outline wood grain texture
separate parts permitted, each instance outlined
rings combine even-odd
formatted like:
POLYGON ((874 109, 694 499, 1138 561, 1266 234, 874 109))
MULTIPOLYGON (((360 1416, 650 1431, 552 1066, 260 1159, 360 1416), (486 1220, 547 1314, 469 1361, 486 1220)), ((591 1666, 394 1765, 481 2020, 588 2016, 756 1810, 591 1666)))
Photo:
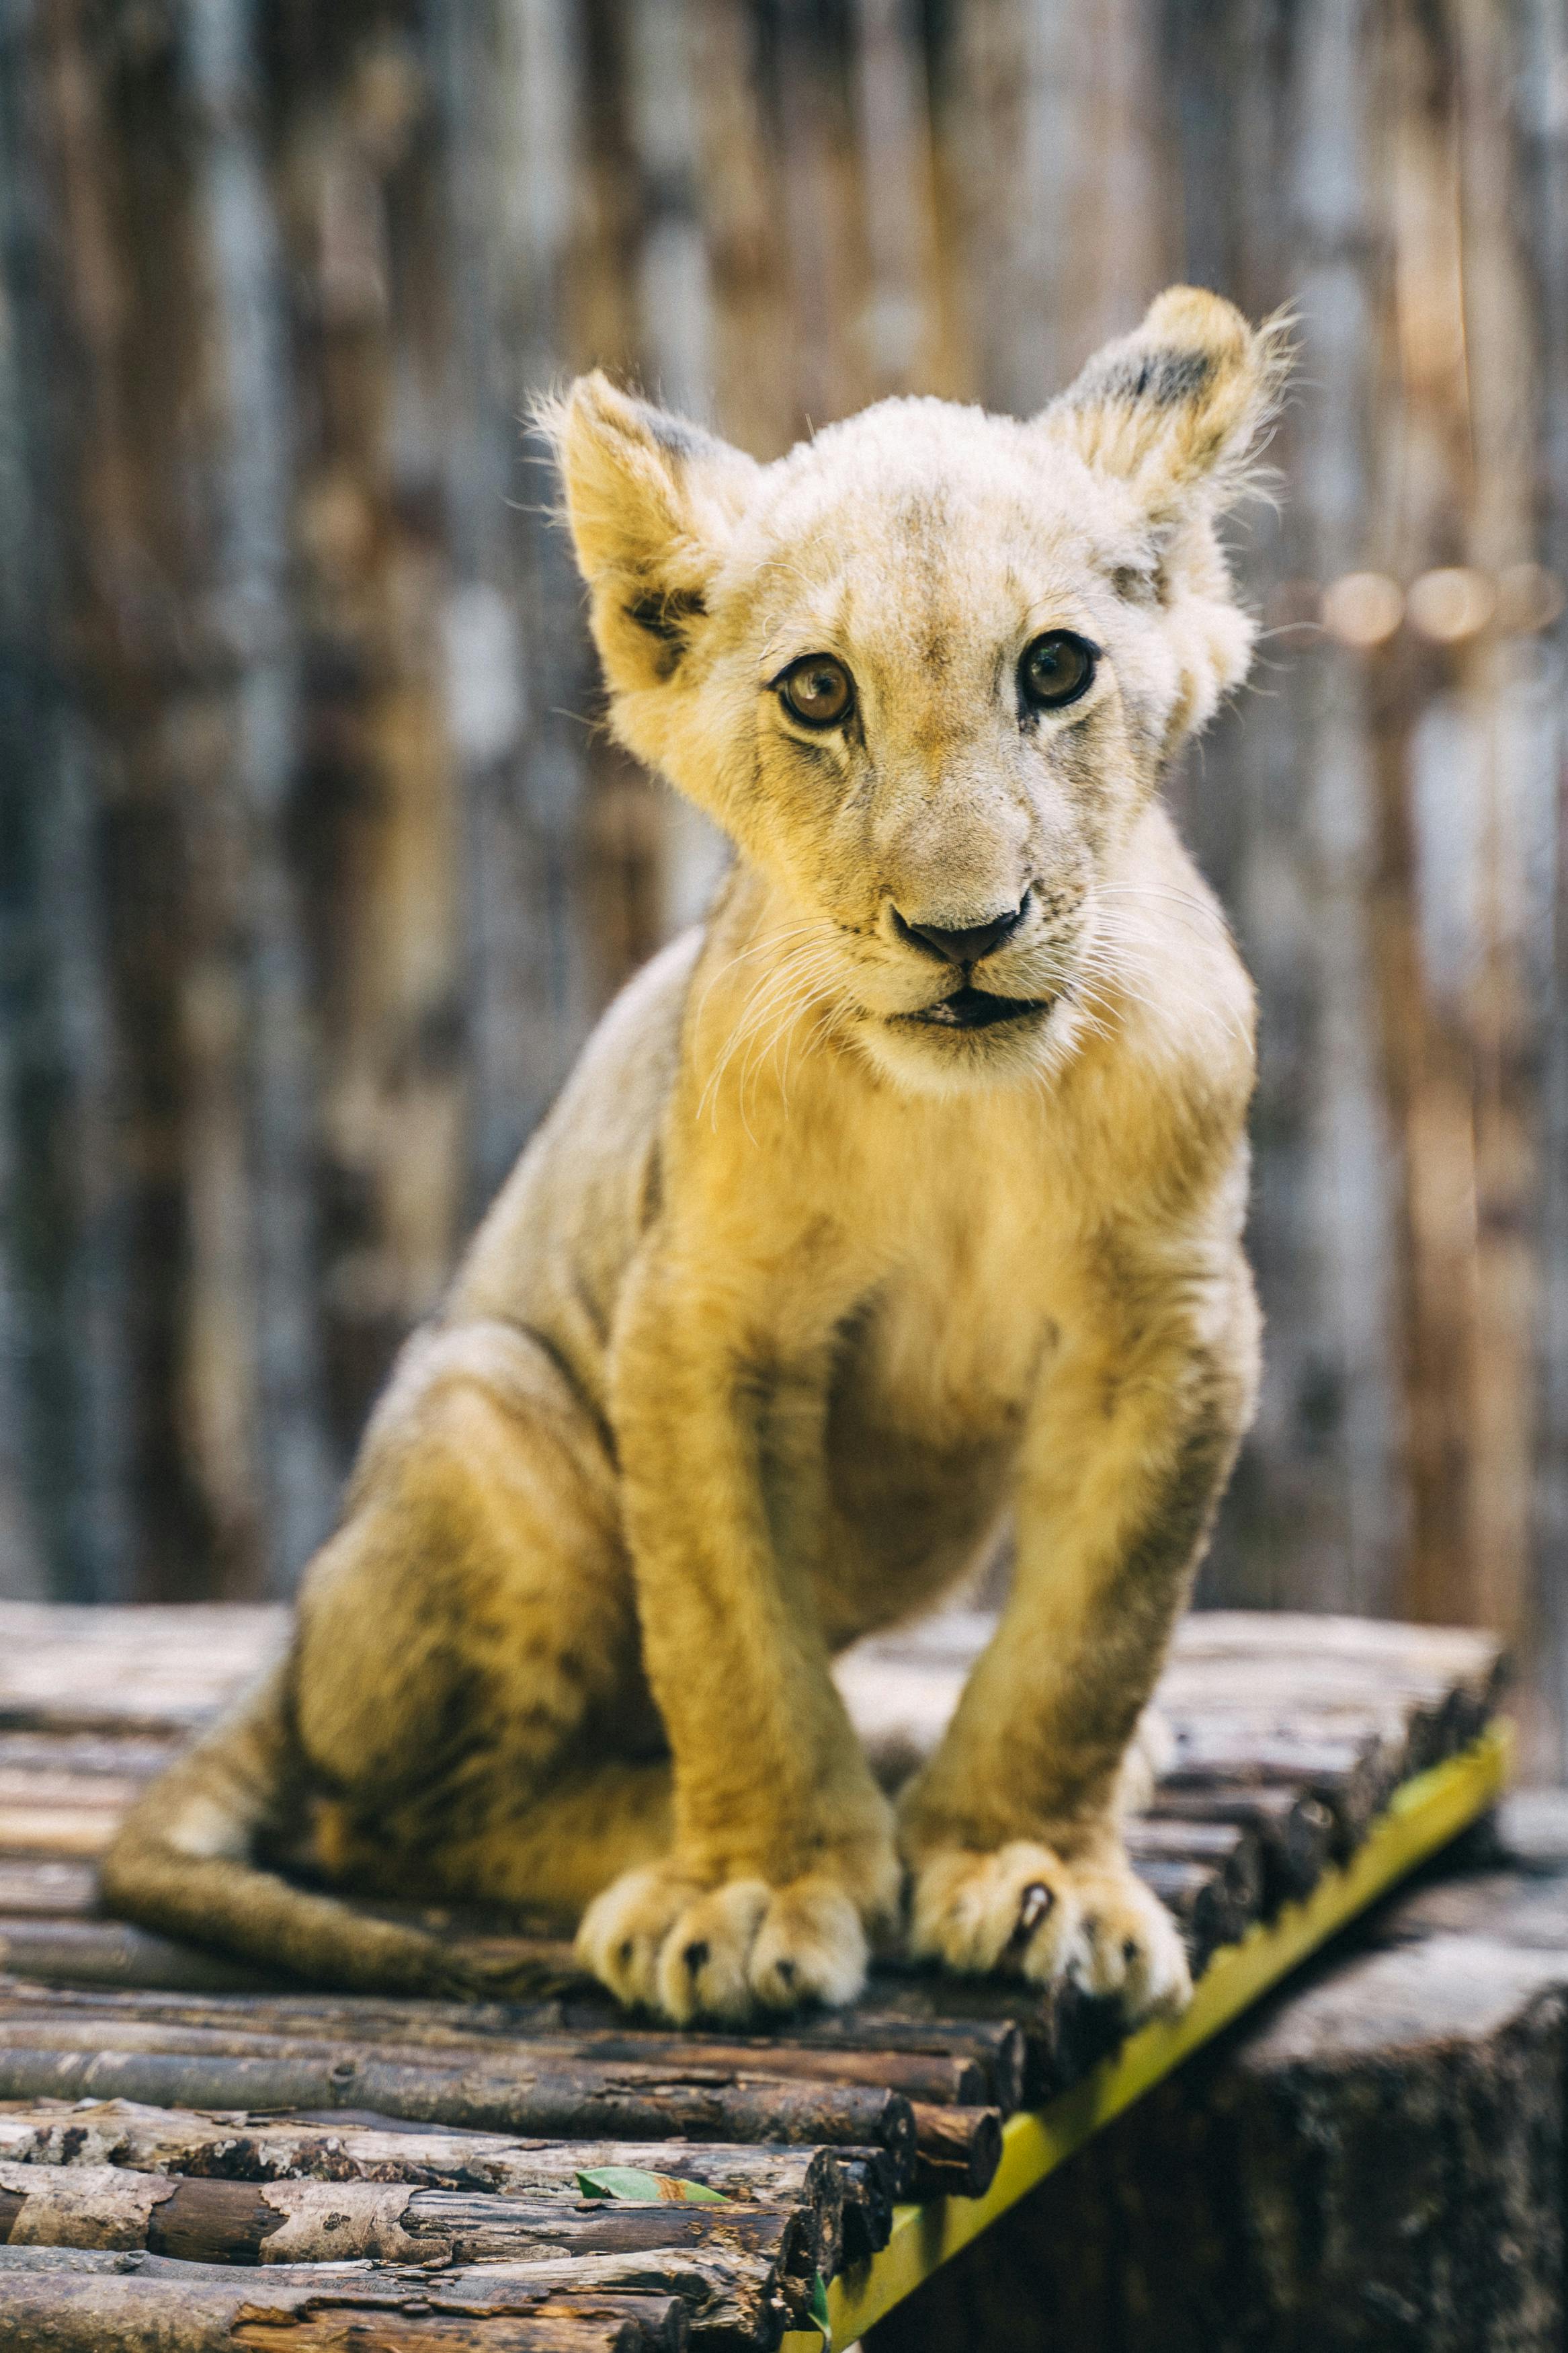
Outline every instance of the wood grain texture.
MULTIPOLYGON (((419 2271, 332 2274, 310 2265, 270 2268, 264 2284, 239 2267, 195 2264, 142 2253, 6 2246, 0 2249, 0 2346, 14 2353, 42 2344, 88 2353, 114 2341, 159 2345, 171 2353, 212 2353, 212 2348, 284 2345, 306 2353, 363 2353, 374 2345, 433 2347, 442 2353, 679 2353, 689 2336, 687 2299, 635 2284, 638 2265, 616 2258, 450 2273, 436 2282, 419 2271)), ((702 2293, 703 2267, 694 2263, 688 2271, 694 2290, 702 2293)))

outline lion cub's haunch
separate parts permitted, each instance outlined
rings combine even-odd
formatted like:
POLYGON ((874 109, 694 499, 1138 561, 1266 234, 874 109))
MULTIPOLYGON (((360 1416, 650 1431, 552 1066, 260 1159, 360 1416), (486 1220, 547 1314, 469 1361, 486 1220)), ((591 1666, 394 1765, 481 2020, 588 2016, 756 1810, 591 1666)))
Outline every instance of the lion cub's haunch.
POLYGON ((879 405, 764 467, 589 375, 548 412, 619 738, 719 820, 740 854, 709 923, 660 955, 615 1004, 478 1235, 438 1319, 408 1345, 367 1434, 339 1529, 309 1569, 287 1660, 136 1809, 108 1862, 109 1897, 135 1918, 345 1985, 425 1989, 479 1974, 417 1930, 353 1913, 329 1886, 581 1915, 580 1951, 616 1993, 680 2020, 855 1995, 872 1933, 908 1918, 913 1949, 958 1969, 1076 1976, 1139 2013, 1184 1999, 1187 1969, 1172 1922, 1131 1873, 1114 1820, 1117 1778, 1254 1398, 1258 1322, 1242 1247, 1252 997, 1224 924, 1155 799, 1163 767, 1245 671, 1250 642, 1215 533, 1275 396, 1279 345, 1213 295, 1176 289, 1029 423, 919 399, 879 405), (971 1565, 1008 1515, 1016 1536, 1012 1599, 937 1754, 892 1808, 872 1779, 828 1673, 837 1649, 930 1601, 971 1565), (287 1861, 330 1884, 312 1894, 276 1873, 287 1861))

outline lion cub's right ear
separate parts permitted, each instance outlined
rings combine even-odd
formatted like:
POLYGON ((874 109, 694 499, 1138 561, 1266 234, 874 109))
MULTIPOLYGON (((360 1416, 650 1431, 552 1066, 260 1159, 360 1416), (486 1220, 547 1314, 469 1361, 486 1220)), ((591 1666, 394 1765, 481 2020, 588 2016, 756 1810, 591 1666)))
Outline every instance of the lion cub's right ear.
POLYGON ((541 404, 535 420, 553 444, 564 487, 566 510, 580 568, 590 587, 592 630, 614 694, 635 695, 674 679, 706 615, 709 587, 761 470, 752 459, 688 422, 623 393, 597 371, 575 380, 563 397, 541 404))

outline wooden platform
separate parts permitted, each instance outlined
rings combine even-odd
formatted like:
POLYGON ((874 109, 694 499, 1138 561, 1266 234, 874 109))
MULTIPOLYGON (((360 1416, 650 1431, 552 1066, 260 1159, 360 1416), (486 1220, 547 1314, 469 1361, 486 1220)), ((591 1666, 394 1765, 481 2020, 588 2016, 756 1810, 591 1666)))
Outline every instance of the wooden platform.
MULTIPOLYGON (((1129 1840, 1140 1869, 1180 1920, 1200 1982, 1189 2017, 1110 2048, 1110 2024, 1093 2003, 884 1967, 853 2012, 799 2021, 766 2034, 680 2035, 627 2022, 575 1971, 568 1947, 483 1923, 533 1974, 534 2000, 467 2006, 313 1994, 98 1916, 93 1865, 129 1797, 283 1637, 283 1617, 270 1610, 68 1611, 0 1605, 0 2347, 142 2345, 422 2348, 426 2353, 701 2345, 847 2344, 1112 2116, 1493 1799, 1505 1776, 1495 1644, 1480 1635, 1318 1619, 1206 1614, 1184 1625, 1144 1747, 1158 1778, 1129 1840)), ((955 1612, 845 1660, 840 1681, 884 1778, 893 1783, 936 1738, 988 1622, 955 1612)))

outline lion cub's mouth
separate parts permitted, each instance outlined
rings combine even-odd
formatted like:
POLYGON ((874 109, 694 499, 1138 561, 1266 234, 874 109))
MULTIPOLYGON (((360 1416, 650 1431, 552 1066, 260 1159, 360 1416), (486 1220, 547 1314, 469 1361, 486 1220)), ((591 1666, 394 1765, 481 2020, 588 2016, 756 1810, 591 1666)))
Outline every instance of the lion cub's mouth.
POLYGON ((973 1030, 1042 1015, 1050 1008, 1051 999, 1035 1000, 1008 997, 964 985, 941 1001, 921 1011, 897 1018, 928 1026, 937 1026, 973 1030))

